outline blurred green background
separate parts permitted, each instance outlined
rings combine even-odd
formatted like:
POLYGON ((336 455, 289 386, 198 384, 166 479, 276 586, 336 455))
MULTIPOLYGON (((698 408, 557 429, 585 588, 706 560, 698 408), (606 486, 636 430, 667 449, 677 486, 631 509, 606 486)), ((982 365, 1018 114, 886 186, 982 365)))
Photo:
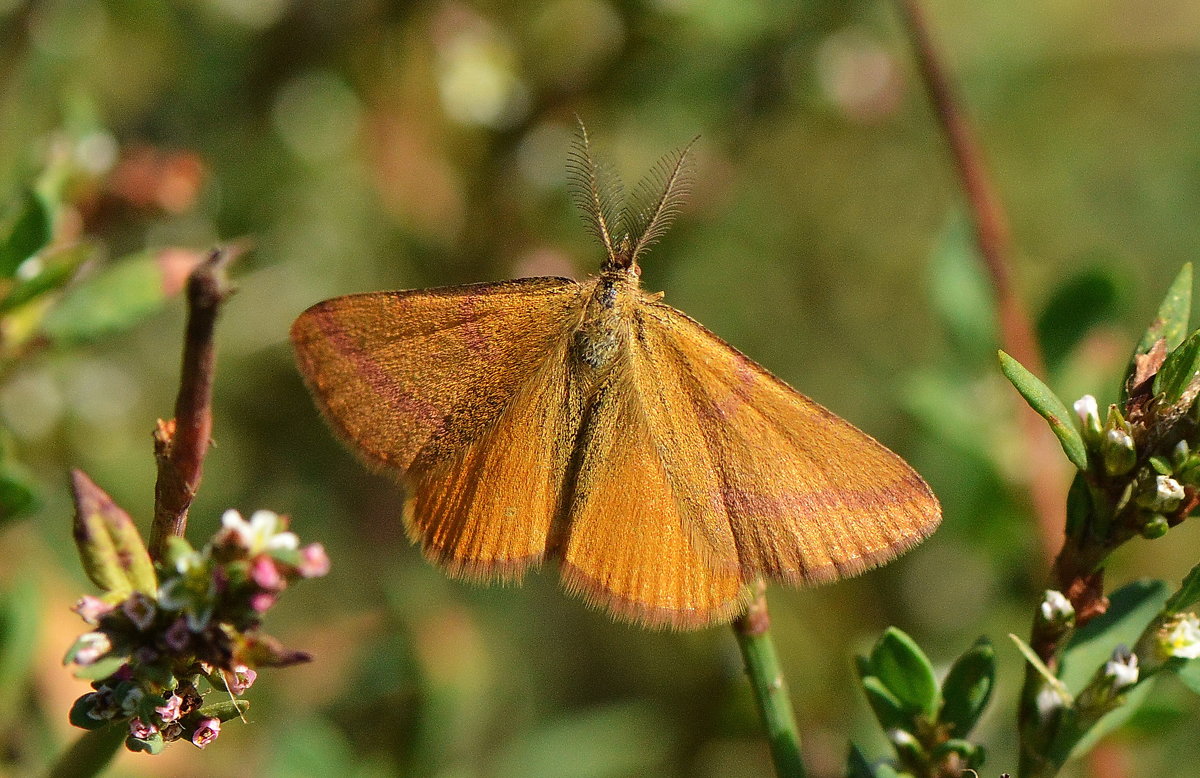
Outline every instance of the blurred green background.
MULTIPOLYGON (((252 692, 248 726, 232 722, 207 752, 179 743, 161 757, 123 755, 114 775, 760 776, 771 764, 729 630, 655 634, 616 624, 562 593, 550 567, 518 588, 482 589, 447 580, 405 542, 396 487, 367 473, 327 433, 295 372, 285 334, 292 319, 314 301, 349 292, 595 271, 601 255, 568 201, 564 166, 576 114, 631 184, 660 156, 697 135, 694 194, 673 230, 643 263, 645 284, 794 385, 911 459, 945 503, 945 524, 931 540, 892 566, 829 587, 770 593, 776 633, 815 777, 839 774, 849 737, 875 758, 886 749, 854 684, 851 658, 891 623, 911 633, 943 667, 982 633, 998 644, 1002 687, 979 732, 992 774, 1015 768, 1014 703, 1022 663, 1005 634, 1026 633, 1046 567, 1025 494, 1014 392, 999 378, 991 297, 970 246, 953 174, 891 4, 853 0, 584 0, 391 3, 367 0, 0 0, 0 195, 10 203, 50 165, 67 202, 55 228, 64 242, 86 234, 102 249, 94 273, 148 253, 180 262, 222 240, 254 247, 235 269, 239 287, 220 323, 214 442, 189 534, 199 544, 228 507, 286 512, 303 541, 324 541, 334 561, 330 577, 287 593, 267 628, 318 659, 302 669, 264 672, 252 692)), ((1191 0, 1113 4, 928 0, 928 14, 973 115, 1014 226, 1017 288, 1038 321, 1053 386, 1069 400, 1087 391, 1113 400, 1118 373, 1167 284, 1200 243, 1200 6, 1191 0)), ((151 317, 116 334, 9 359, 0 381, 0 424, 39 487, 41 508, 0 528, 0 586, 27 606, 33 651, 7 653, 2 770, 33 771, 72 738, 66 707, 84 688, 58 661, 82 623, 66 609, 89 587, 72 548, 65 469, 80 466, 147 526, 153 498, 152 423, 172 414, 184 311, 177 295, 151 317)), ((1092 763, 1070 768, 1078 776, 1126 764, 1133 776, 1191 776, 1200 754, 1194 726, 1200 702, 1171 680, 1092 763)), ((1191 521, 1157 542, 1134 542, 1114 560, 1111 583, 1146 574, 1176 582, 1197 560, 1200 531, 1191 521)))

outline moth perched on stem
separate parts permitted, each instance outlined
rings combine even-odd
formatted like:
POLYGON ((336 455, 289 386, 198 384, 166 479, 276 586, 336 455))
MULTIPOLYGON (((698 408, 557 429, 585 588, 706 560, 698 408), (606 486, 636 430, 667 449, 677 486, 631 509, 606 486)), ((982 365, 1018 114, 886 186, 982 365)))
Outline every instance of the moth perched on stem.
POLYGON ((302 373, 333 429, 371 466, 398 478, 407 490, 404 525, 429 558, 455 576, 479 580, 515 580, 547 559, 558 559, 565 587, 620 618, 653 627, 696 628, 730 620, 747 608, 750 583, 761 575, 791 584, 824 582, 852 575, 892 558, 930 534, 940 519, 940 507, 926 484, 904 461, 868 436, 797 392, 691 319, 639 288, 639 260, 668 227, 685 195, 689 147, 665 158, 636 190, 632 208, 617 216, 620 188, 615 177, 595 162, 582 126, 569 165, 575 198, 606 253, 599 274, 583 282, 562 278, 528 278, 498 283, 345 296, 317 304, 296 319, 291 334, 302 373))

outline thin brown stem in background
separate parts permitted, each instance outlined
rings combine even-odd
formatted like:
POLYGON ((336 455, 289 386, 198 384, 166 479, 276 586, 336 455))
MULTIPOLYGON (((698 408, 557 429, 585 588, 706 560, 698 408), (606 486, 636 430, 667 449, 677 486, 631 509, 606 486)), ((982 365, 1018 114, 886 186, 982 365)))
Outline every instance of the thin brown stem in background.
POLYGON ((162 557, 168 537, 184 535, 190 505, 200 484, 203 462, 210 442, 212 422, 211 409, 215 361, 214 328, 221 305, 233 290, 224 271, 237 252, 229 250, 216 250, 189 275, 187 286, 188 312, 179 392, 177 396, 174 419, 158 422, 154 435, 158 472, 155 490, 155 510, 150 539, 150 554, 156 560, 162 557))
MULTIPOLYGON (((917 0, 896 0, 912 44, 923 82, 949 146, 966 199, 978 247, 991 281, 997 305, 1001 340, 1006 351, 1036 374, 1045 375, 1044 363, 1028 313, 1014 290, 1011 275, 1013 250, 1008 218, 985 167, 981 147, 939 57, 923 13, 917 0)), ((1029 493, 1038 524, 1042 549, 1047 563, 1053 558, 1063 542, 1065 490, 1062 465, 1056 441, 1036 412, 1022 403, 1020 421, 1027 452, 1029 493)))

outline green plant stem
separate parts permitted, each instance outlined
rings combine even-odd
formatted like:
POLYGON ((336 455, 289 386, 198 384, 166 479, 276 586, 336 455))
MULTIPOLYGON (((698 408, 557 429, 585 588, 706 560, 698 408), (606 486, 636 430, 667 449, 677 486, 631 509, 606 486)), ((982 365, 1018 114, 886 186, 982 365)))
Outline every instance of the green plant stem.
POLYGON ((745 668, 753 689, 756 702, 765 725, 776 774, 782 778, 802 778, 806 775, 800 751, 800 738, 787 686, 770 633, 770 623, 765 594, 765 586, 761 580, 755 583, 756 596, 747 613, 735 620, 732 625, 745 663, 745 668))
POLYGON ((104 727, 84 733, 68 748, 63 752, 47 774, 47 778, 88 778, 100 774, 109 764, 125 740, 128 733, 127 727, 118 725, 109 725, 104 727))

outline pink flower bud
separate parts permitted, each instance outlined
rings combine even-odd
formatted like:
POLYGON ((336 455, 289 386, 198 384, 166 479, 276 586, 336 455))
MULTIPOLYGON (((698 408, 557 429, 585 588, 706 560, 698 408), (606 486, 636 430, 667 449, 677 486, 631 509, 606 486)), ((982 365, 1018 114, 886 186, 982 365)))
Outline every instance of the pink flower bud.
POLYGON ((135 717, 130 721, 129 730, 131 735, 135 738, 143 740, 147 739, 158 732, 158 728, 152 724, 144 722, 141 718, 135 717))
POLYGON ((252 609, 257 613, 263 613, 270 609, 277 599, 277 594, 270 592, 260 592, 251 596, 249 604, 252 609))
POLYGON ((115 606, 104 601, 97 597, 89 595, 82 596, 72 609, 76 613, 86 622, 93 625, 97 624, 100 619, 112 611, 115 606))
POLYGON ((302 578, 312 578, 324 576, 329 572, 331 565, 330 560, 322 544, 318 543, 312 543, 300 549, 300 562, 297 569, 302 578))
POLYGON ((275 592, 283 589, 286 583, 274 560, 265 554, 261 554, 252 561, 249 573, 251 580, 261 588, 270 592, 275 592))

